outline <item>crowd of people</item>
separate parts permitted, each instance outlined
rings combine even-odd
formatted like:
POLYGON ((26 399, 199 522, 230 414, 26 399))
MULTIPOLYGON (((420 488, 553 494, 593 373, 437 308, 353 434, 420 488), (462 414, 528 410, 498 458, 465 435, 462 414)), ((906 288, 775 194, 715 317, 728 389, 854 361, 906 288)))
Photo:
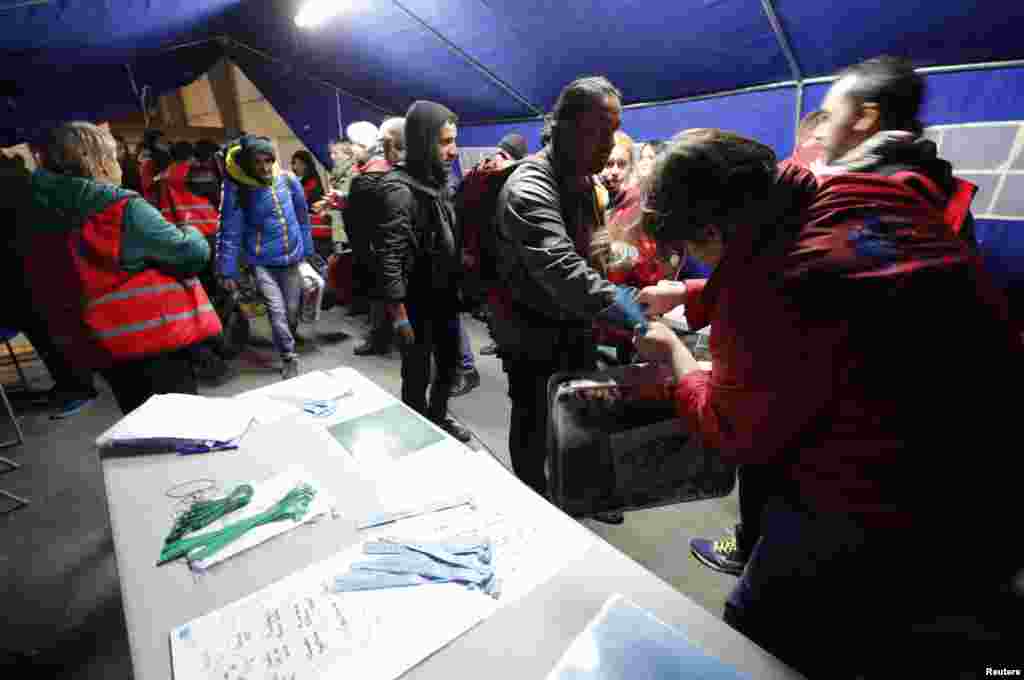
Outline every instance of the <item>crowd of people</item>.
MULTIPOLYGON (((668 141, 636 142, 620 129, 623 95, 607 78, 585 77, 566 85, 545 121, 541 148, 531 153, 522 134, 497 139, 496 152, 453 183, 459 117, 441 103, 417 100, 402 118, 385 119, 372 138, 334 142, 329 186, 323 186, 309 153, 298 152, 284 173, 269 139, 244 135, 227 146, 218 164, 216 145, 190 148, 148 136, 137 164, 102 129, 81 122, 62 126, 39 151, 40 171, 20 174, 25 199, 18 214, 20 289, 31 302, 20 318, 67 398, 93 397, 92 372, 103 373, 126 413, 155 391, 195 392, 188 351, 221 330, 202 283, 234 288, 244 259, 265 299, 285 378, 298 374, 294 337, 301 261, 314 255, 313 216, 329 223, 353 248, 353 306, 369 313, 371 332, 356 354, 401 352, 402 401, 463 442, 472 435, 448 414, 449 399, 480 384, 461 315, 471 310, 486 321, 509 384, 509 447, 514 473, 540 495, 547 496, 548 381, 557 372, 594 369, 599 343, 617 346, 621 360, 665 361, 674 370, 677 413, 705 443, 739 466, 740 524, 727 539, 695 539, 690 546, 702 563, 740 577, 724 608, 727 622, 809 677, 892 677, 893 663, 960 662, 976 643, 1011 641, 1021 596, 1012 583, 1022 565, 1013 527, 1012 401, 989 386, 995 372, 1016 383, 1024 335, 979 262, 970 207, 976 187, 957 178, 922 133, 923 80, 906 61, 882 56, 843 70, 821 107, 802 121, 792 156, 782 161, 759 141, 717 129, 685 130, 668 141), (682 306, 691 329, 710 327, 710 371, 658 316, 682 306), (984 350, 986 367, 966 363, 943 331, 951 314, 984 350), (973 532, 953 557, 954 527, 973 532)), ((614 512, 597 519, 621 523, 614 512)))

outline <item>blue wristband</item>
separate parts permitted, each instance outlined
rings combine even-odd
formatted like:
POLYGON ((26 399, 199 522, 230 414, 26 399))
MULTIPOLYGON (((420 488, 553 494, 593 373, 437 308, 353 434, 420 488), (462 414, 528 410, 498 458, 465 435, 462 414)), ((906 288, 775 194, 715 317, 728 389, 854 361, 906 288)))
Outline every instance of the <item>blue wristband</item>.
POLYGON ((411 326, 411 322, 407 319, 400 319, 395 321, 393 325, 393 329, 396 330, 404 326, 411 326))

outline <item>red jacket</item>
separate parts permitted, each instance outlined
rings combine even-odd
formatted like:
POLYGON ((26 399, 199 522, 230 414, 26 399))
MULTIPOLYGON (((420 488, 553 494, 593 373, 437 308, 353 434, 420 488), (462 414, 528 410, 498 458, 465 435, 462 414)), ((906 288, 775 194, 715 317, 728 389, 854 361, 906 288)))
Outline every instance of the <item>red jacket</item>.
POLYGON ((175 162, 167 169, 162 180, 158 185, 160 200, 159 208, 163 216, 167 221, 180 227, 193 226, 205 236, 209 237, 215 234, 219 227, 219 212, 207 199, 192 192, 188 184, 188 175, 193 166, 186 162, 175 162))
POLYGON ((964 494, 978 477, 990 469, 984 462, 958 459, 971 451, 992 451, 1012 417, 987 386, 990 370, 962 365, 964 343, 950 338, 954 333, 985 350, 985 366, 998 367, 1011 385, 1021 376, 1021 337, 1012 332, 1001 297, 988 282, 977 260, 944 222, 943 212, 905 183, 877 175, 851 173, 824 180, 815 196, 810 174, 791 165, 780 174, 782 181, 801 188, 802 213, 794 217, 794 237, 782 246, 756 242, 755 234, 739 233, 709 280, 687 282, 687 317, 692 329, 711 324, 712 370, 689 373, 676 388, 680 415, 729 461, 781 464, 803 500, 816 510, 855 513, 867 526, 908 527, 964 494))

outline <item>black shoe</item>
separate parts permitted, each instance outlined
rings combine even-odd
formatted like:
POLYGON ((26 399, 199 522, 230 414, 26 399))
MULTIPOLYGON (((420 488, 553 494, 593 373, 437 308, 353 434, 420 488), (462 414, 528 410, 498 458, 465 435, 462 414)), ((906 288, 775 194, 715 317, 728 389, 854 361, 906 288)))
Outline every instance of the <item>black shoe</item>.
POLYGON ((391 352, 388 348, 380 346, 370 341, 365 341, 353 348, 353 353, 358 356, 388 355, 391 352))
POLYGON ((484 356, 497 355, 498 347, 496 343, 491 343, 484 346, 479 350, 479 354, 484 356))
POLYGON ((607 511, 596 513, 590 517, 592 519, 603 523, 615 525, 620 525, 624 523, 624 513, 620 511, 607 511))
POLYGON ((467 394, 481 385, 481 378, 479 373, 475 368, 465 372, 457 372, 455 382, 452 386, 450 393, 451 397, 458 397, 467 394))
POLYGON ((466 428, 451 418, 445 418, 442 422, 438 423, 438 426, 460 442, 465 443, 469 443, 472 438, 472 433, 466 428))

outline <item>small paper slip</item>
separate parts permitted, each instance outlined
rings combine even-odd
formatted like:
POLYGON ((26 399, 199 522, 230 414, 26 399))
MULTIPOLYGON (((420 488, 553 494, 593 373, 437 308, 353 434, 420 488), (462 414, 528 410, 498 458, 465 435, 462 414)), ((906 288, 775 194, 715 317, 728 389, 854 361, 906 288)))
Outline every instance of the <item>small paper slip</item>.
POLYGON ((631 680, 637 678, 652 680, 674 680, 680 678, 701 678, 705 680, 752 680, 749 676, 713 657, 706 654, 681 632, 657 619, 653 614, 635 605, 620 595, 613 595, 608 599, 600 612, 577 637, 548 676, 546 680, 631 680))
POLYGON ((690 330, 685 311, 685 305, 679 305, 662 316, 662 319, 669 327, 678 332, 687 332, 690 330))
POLYGON ((205 397, 183 394, 159 394, 151 397, 141 406, 127 415, 96 439, 96 443, 99 448, 126 447, 159 450, 170 450, 192 445, 222 445, 237 443, 249 427, 253 419, 250 411, 234 399, 205 397))

